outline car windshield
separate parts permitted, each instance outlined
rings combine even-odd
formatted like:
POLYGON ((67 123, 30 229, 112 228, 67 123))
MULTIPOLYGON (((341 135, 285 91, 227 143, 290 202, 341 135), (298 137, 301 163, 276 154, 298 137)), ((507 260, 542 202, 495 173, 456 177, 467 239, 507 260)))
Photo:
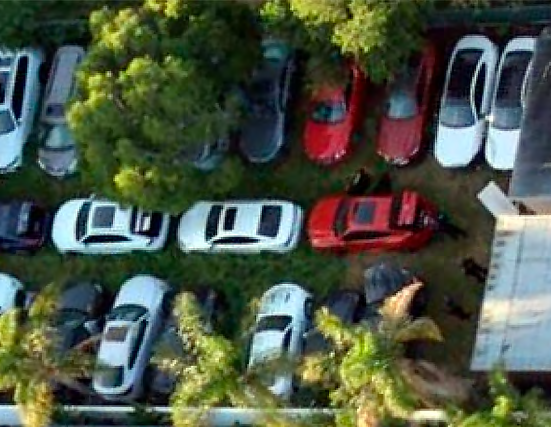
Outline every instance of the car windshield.
POLYGON ((410 66, 398 76, 397 80, 392 84, 389 98, 388 99, 386 115, 390 118, 396 120, 412 118, 418 114, 418 106, 415 97, 416 68, 414 66, 410 66))
POLYGON ((492 126, 497 129, 504 130, 512 130, 520 128, 523 109, 523 101, 525 85, 525 77, 532 58, 532 53, 528 51, 514 52, 507 55, 504 61, 497 88, 492 120, 492 126))
POLYGON ((343 199, 340 203, 337 209, 333 226, 334 231, 336 235, 341 235, 345 233, 347 226, 347 219, 350 203, 348 199, 343 199))
POLYGON ((102 387, 109 388, 120 387, 123 382, 124 366, 106 366, 100 362, 96 367, 95 381, 102 387))
POLYGON ((255 331, 257 333, 269 331, 279 331, 283 332, 291 323, 293 317, 286 315, 275 315, 264 317, 258 321, 255 331))
POLYGON ((1 111, 0 112, 0 135, 4 135, 14 131, 15 129, 15 122, 13 117, 10 111, 6 109, 1 111))
POLYGON ((144 307, 134 304, 126 304, 115 308, 106 316, 106 321, 117 321, 115 320, 124 321, 128 321, 130 322, 135 321, 147 313, 147 311, 144 307))
POLYGON ((50 150, 55 151, 63 151, 70 150, 74 148, 74 140, 67 126, 65 125, 59 125, 51 128, 49 132, 48 132, 44 141, 44 147, 50 150))
POLYGON ((87 201, 82 206, 79 211, 77 215, 76 223, 76 227, 75 231, 77 240, 80 241, 86 236, 87 230, 87 224, 90 211, 91 207, 91 202, 87 201))
POLYGON ((205 232, 205 240, 208 241, 212 240, 216 236, 221 215, 223 209, 222 205, 213 205, 210 210, 207 219, 206 227, 205 232))
POLYGON ((260 219, 257 232, 260 235, 268 237, 276 237, 278 233, 280 225, 282 213, 282 206, 268 205, 262 207, 260 219))
POLYGON ((126 338, 130 330, 130 328, 126 325, 122 326, 112 326, 108 327, 104 334, 103 339, 107 342, 122 342, 126 341, 126 338))
POLYGON ((344 101, 334 101, 330 102, 320 102, 316 103, 311 113, 311 117, 312 121, 320 123, 326 123, 333 124, 338 123, 344 121, 346 114, 346 106, 344 101))
POLYGON ((71 309, 66 308, 61 310, 55 320, 55 326, 66 326, 71 328, 75 328, 84 323, 87 317, 86 313, 76 309, 71 308, 71 309))
POLYGON ((458 52, 454 60, 450 74, 446 92, 444 96, 440 113, 440 121, 444 126, 452 128, 459 128, 473 126, 476 120, 470 102, 472 80, 477 66, 482 55, 482 51, 475 49, 465 49, 458 52))

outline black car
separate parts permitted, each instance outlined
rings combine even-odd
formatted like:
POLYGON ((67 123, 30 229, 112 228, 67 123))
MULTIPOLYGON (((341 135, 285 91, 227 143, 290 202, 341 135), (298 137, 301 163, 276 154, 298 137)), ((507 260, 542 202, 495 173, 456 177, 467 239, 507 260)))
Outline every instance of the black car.
MULTIPOLYGON (((172 353, 180 357, 186 357, 183 341, 178 333, 177 321, 172 314, 166 321, 164 328, 152 352, 152 359, 164 351, 172 353)), ((159 397, 162 399, 168 397, 175 388, 177 379, 172 373, 162 370, 151 364, 146 371, 146 378, 145 382, 153 394, 152 399, 159 397)), ((215 318, 219 317, 219 312, 222 302, 220 295, 214 290, 209 288, 203 288, 195 292, 196 297, 201 310, 206 332, 212 331, 215 318)))
POLYGON ((69 283, 59 299, 58 312, 54 325, 58 339, 58 350, 62 352, 66 351, 84 342, 84 341, 101 332, 103 321, 103 316, 107 303, 107 295, 102 286, 91 281, 83 281, 77 282, 69 283))
POLYGON ((39 249, 44 243, 47 237, 50 220, 50 215, 41 207, 34 202, 26 201, 16 201, 0 204, 0 250, 8 252, 17 253, 23 252, 32 253, 39 249))
MULTIPOLYGON (((330 294, 322 305, 326 307, 330 313, 338 317, 343 324, 351 324, 359 322, 363 319, 365 311, 365 299, 361 293, 353 290, 340 290, 330 294)), ((330 344, 318 329, 312 329, 305 333, 305 354, 310 354, 324 351, 330 348, 330 344)))

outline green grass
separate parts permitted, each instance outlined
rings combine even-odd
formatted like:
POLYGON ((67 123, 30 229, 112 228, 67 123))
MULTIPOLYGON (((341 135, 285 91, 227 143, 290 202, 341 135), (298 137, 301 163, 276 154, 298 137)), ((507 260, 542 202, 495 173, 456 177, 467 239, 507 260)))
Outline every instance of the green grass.
MULTIPOLYGON (((362 269, 374 261, 374 256, 365 254, 346 257, 339 257, 315 253, 305 241, 295 252, 284 255, 238 256, 220 255, 183 255, 172 241, 166 250, 158 253, 115 256, 60 256, 49 246, 34 256, 0 255, 1 270, 19 277, 29 288, 38 289, 52 281, 61 281, 68 277, 94 277, 115 291, 124 280, 138 273, 150 273, 166 279, 175 287, 182 289, 208 285, 220 290, 226 295, 229 305, 225 329, 232 330, 242 315, 249 300, 277 282, 292 281, 302 284, 321 297, 330 290, 342 287, 360 287, 362 269)), ((411 268, 425 280, 430 293, 429 313, 440 325, 446 339, 445 344, 426 346, 427 355, 446 364, 456 371, 463 371, 468 367, 476 317, 471 321, 461 322, 445 314, 442 299, 445 294, 452 296, 475 314, 483 288, 464 278, 458 264, 463 256, 472 256, 486 263, 493 221, 476 200, 475 195, 489 178, 496 178, 487 170, 451 171, 443 170, 429 157, 415 167, 392 171, 395 187, 419 190, 442 207, 460 225, 469 230, 470 239, 454 241, 441 235, 419 253, 398 256, 406 266, 411 268)), ((302 154, 298 135, 293 136, 294 145, 287 160, 273 166, 251 169, 244 185, 232 197, 279 197, 296 201, 307 210, 321 196, 342 190, 348 177, 360 166, 373 166, 375 162, 372 145, 375 120, 371 117, 366 120, 366 132, 351 159, 335 168, 321 168, 308 162, 302 154)), ((5 200, 31 198, 53 208, 69 198, 88 195, 89 191, 80 185, 78 178, 59 181, 43 174, 35 165, 35 147, 31 144, 27 149, 25 164, 20 172, 2 178, 1 198, 5 200)))

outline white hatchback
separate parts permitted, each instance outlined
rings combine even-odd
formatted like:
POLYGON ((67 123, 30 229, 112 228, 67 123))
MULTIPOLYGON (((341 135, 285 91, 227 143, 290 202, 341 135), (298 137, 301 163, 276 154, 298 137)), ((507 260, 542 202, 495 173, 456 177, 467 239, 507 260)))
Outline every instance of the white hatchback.
POLYGON ((487 118, 490 108, 494 87, 495 76, 498 59, 498 47, 486 37, 479 35, 470 35, 462 38, 458 41, 452 53, 447 71, 440 107, 434 152, 436 160, 445 168, 464 167, 471 163, 481 148, 486 130, 487 118))
POLYGON ((39 70, 44 60, 43 52, 37 49, 26 48, 16 51, 0 50, 0 173, 6 173, 13 172, 21 166, 23 157, 23 148, 28 139, 31 132, 40 94, 39 70))
POLYGON ((93 377, 92 383, 94 390, 107 399, 116 399, 131 400, 140 396, 143 392, 143 374, 148 364, 153 343, 160 331, 165 313, 168 306, 167 297, 169 290, 168 284, 156 277, 144 275, 138 275, 126 281, 119 290, 112 307, 106 318, 106 322, 102 335, 98 353, 96 367, 93 377))
MULTIPOLYGON (((304 352, 304 335, 311 325, 312 309, 313 303, 311 294, 298 285, 290 283, 282 283, 274 286, 264 293, 260 303, 259 311, 257 315, 255 329, 251 341, 248 368, 250 370, 257 368, 264 362, 283 357, 298 361, 304 352)), ((268 378, 261 376, 265 381, 270 391, 275 395, 284 399, 289 399, 293 391, 293 374, 289 372, 284 372, 280 374, 272 375, 268 378)))
POLYGON ((185 252, 229 252, 246 254, 267 251, 281 253, 290 251, 296 247, 300 238, 303 218, 303 211, 299 206, 291 202, 279 200, 236 200, 222 202, 202 201, 195 204, 186 212, 182 215, 178 229, 178 240, 180 248, 185 252))
POLYGON ((87 199, 75 199, 67 201, 59 208, 54 217, 52 228, 52 240, 58 251, 62 253, 105 254, 112 254, 129 253, 135 251, 145 251, 149 252, 159 250, 166 244, 170 219, 170 215, 157 212, 147 212, 135 207, 124 207, 112 201, 91 197, 87 199))
POLYGON ((531 68, 533 54, 535 47, 535 37, 517 37, 508 42, 503 53, 498 67, 496 88, 489 118, 489 126, 487 140, 485 148, 485 156, 489 165, 495 169, 502 170, 509 170, 513 169, 520 136, 520 126, 525 103, 526 88, 531 68))

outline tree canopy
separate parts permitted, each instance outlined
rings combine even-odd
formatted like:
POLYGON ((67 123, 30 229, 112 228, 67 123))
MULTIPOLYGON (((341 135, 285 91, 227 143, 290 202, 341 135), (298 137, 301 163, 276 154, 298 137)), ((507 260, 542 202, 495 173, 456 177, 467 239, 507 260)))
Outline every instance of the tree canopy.
POLYGON ((92 13, 90 20, 93 40, 88 55, 78 76, 80 96, 69 111, 69 123, 81 150, 82 175, 89 186, 105 196, 146 207, 178 212, 197 199, 223 195, 240 182, 243 167, 237 158, 228 156, 219 169, 212 173, 204 173, 193 166, 188 153, 228 135, 239 121, 241 108, 239 86, 250 75, 260 55, 260 39, 253 9, 238 2, 206 2, 194 0, 163 1, 147 0, 142 5, 117 11, 106 9, 92 13))

